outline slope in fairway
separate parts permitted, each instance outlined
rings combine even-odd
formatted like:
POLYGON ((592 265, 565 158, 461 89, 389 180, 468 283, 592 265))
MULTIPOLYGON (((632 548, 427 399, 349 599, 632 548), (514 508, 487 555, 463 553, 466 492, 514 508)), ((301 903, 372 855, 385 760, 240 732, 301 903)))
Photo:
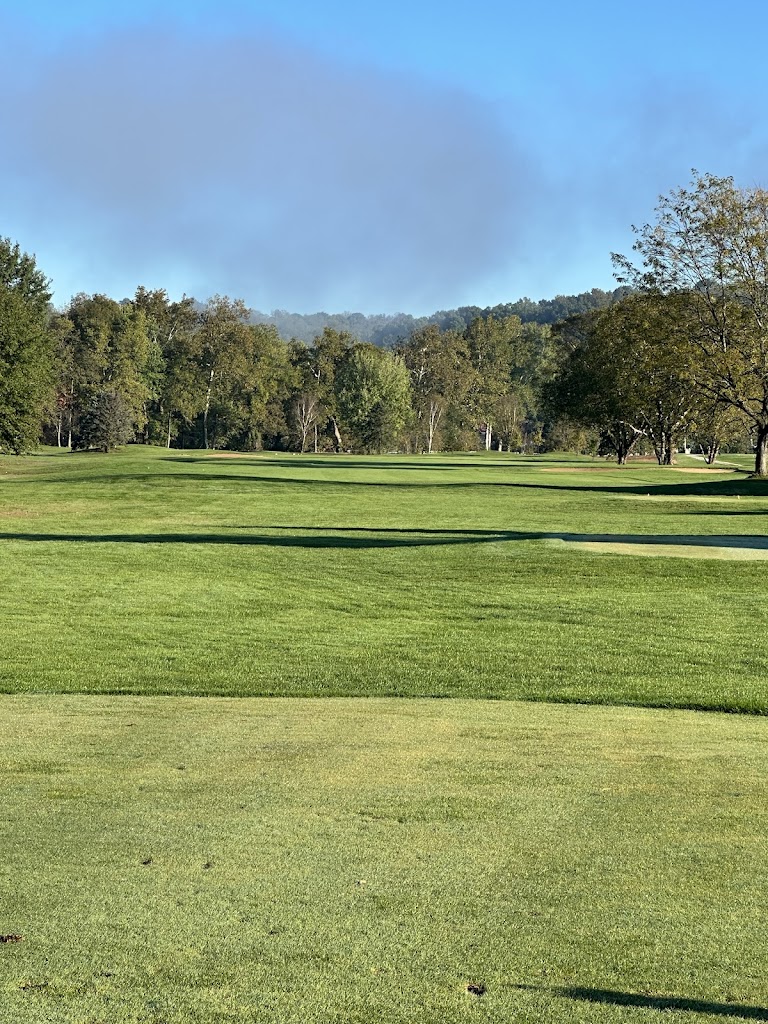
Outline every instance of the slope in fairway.
POLYGON ((426 1022, 655 1021, 660 1009, 677 1009, 681 1020, 768 1019, 767 943, 765 921, 768 745, 764 718, 621 708, 568 707, 479 701, 263 700, 56 696, 0 698, 4 808, 0 823, 2 928, 23 940, 0 944, 0 1020, 12 1022, 185 1024, 189 1022, 426 1022))
POLYGON ((0 613, 4 625, 0 688, 6 691, 229 694, 473 696, 682 706, 763 712, 768 711, 764 566, 768 488, 738 472, 714 473, 689 460, 690 475, 641 464, 619 469, 594 460, 480 456, 363 458, 168 452, 136 446, 110 456, 55 454, 0 460, 0 613))

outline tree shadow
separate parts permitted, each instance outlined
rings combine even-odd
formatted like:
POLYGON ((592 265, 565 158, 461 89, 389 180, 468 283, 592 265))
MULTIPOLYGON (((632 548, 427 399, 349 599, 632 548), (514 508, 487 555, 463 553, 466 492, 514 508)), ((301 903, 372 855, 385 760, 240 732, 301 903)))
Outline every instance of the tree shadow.
POLYGON ((693 497, 730 497, 743 496, 768 498, 768 480, 756 480, 745 478, 737 478, 720 481, 687 483, 670 483, 596 484, 562 484, 543 480, 539 482, 508 481, 484 483, 478 482, 470 485, 479 487, 483 486, 590 493, 613 494, 619 495, 693 497))
MULTIPOLYGON (((346 549, 364 549, 451 545, 513 540, 536 540, 540 535, 497 531, 457 531, 391 529, 379 530, 360 527, 279 527, 265 526, 257 529, 277 532, 273 533, 257 532, 98 534, 33 533, 29 532, 0 532, 0 541, 9 540, 39 542, 144 544, 184 544, 346 549), (285 532, 300 529, 301 533, 285 532)), ((223 529, 253 531, 251 527, 232 526, 223 529)))
MULTIPOLYGON (((745 1020, 768 1021, 768 1008, 730 1003, 719 1003, 683 997, 650 996, 627 992, 584 987, 563 987, 547 989, 557 996, 594 1003, 654 1009, 661 1011, 680 1010, 745 1020)), ((541 986, 518 985, 517 988, 542 990, 541 986)))
MULTIPOLYGON (((209 464, 213 461, 227 459, 233 462, 250 463, 293 469, 320 469, 337 468, 353 470, 412 470, 416 471, 461 470, 477 468, 502 469, 533 465, 553 465, 553 460, 547 457, 527 456, 504 453, 500 456, 448 454, 425 455, 420 458, 393 456, 389 461, 373 456, 355 456, 328 454, 319 456, 295 453, 287 455, 278 455, 268 452, 255 453, 213 452, 207 455, 165 456, 160 461, 187 464, 209 464)), ((558 465, 590 466, 577 457, 570 459, 566 457, 556 459, 558 465)))
POLYGON ((726 516, 733 517, 768 516, 768 508, 762 509, 743 509, 730 508, 726 509, 698 510, 685 511, 685 516, 726 516))
POLYGON ((318 548, 388 548, 533 541, 553 541, 578 544, 601 544, 608 554, 612 545, 618 547, 628 545, 648 546, 701 547, 760 550, 768 550, 768 536, 742 535, 612 534, 474 529, 379 528, 358 526, 250 525, 226 524, 217 532, 119 533, 89 534, 0 531, 0 540, 48 542, 150 544, 186 544, 318 548))
MULTIPOLYGON (((130 482, 157 485, 163 487, 173 487, 179 480, 190 481, 203 486, 207 483, 256 484, 273 487, 290 486, 318 489, 361 488, 423 490, 429 488, 466 488, 490 486, 514 486, 510 484, 476 483, 471 481, 451 482, 380 480, 325 479, 316 477, 301 477, 254 474, 250 472, 211 472, 206 470, 187 472, 173 470, 169 472, 155 472, 94 475, 88 472, 78 479, 85 483, 95 483, 118 487, 130 482)), ((34 485, 71 483, 75 477, 71 474, 58 476, 48 476, 44 480, 36 479, 34 485)))
MULTIPOLYGON (((207 483, 254 484, 272 487, 294 486, 324 490, 357 488, 401 491, 405 490, 504 489, 512 493, 516 490, 529 490, 648 497, 753 497, 768 498, 768 482, 747 480, 716 483, 685 484, 581 485, 552 483, 548 481, 528 482, 509 480, 430 480, 426 481, 404 480, 372 480, 265 475, 248 472, 212 472, 202 469, 198 472, 192 471, 153 472, 97 475, 88 472, 81 479, 85 482, 120 487, 130 482, 171 487, 181 479, 203 485, 207 483)), ((35 480, 35 485, 72 483, 72 474, 51 476, 35 480)))
POLYGON ((462 470, 464 466, 452 462, 438 461, 423 464, 415 462, 397 461, 388 462, 368 460, 358 456, 352 461, 346 461, 349 457, 342 455, 329 455, 324 458, 308 458, 298 454, 285 458, 275 458, 257 453, 252 454, 228 453, 221 452, 205 456, 190 456, 186 457, 170 456, 164 457, 161 461, 185 465, 220 465, 222 460, 230 460, 233 465, 269 467, 308 470, 346 469, 351 471, 380 470, 416 470, 431 471, 462 470))

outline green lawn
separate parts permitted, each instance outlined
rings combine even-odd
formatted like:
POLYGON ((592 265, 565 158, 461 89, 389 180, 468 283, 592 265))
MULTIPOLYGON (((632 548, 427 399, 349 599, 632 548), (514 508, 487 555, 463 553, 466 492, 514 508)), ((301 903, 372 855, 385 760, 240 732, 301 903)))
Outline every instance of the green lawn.
POLYGON ((46 452, 26 459, 0 458, 0 750, 0 1024, 413 1024, 653 1021, 768 1020, 765 921, 768 745, 765 571, 768 567, 768 486, 729 466, 717 473, 688 458, 675 471, 638 462, 621 470, 598 460, 489 456, 348 458, 170 452, 134 447, 109 456, 46 452), (559 706, 522 700, 665 707, 559 706), (702 714, 684 707, 758 714, 702 714))
POLYGON ((0 1022, 11 1024, 272 1024, 395 1024, 700 1021, 768 1018, 768 937, 765 926, 768 745, 764 718, 688 712, 471 701, 216 699, 19 695, 1 697, 0 923, 23 941, 0 943, 0 1022))
POLYGON ((0 614, 4 626, 0 689, 7 692, 72 692, 252 695, 395 695, 516 698, 768 711, 765 578, 768 553, 768 486, 734 470, 713 474, 694 459, 683 459, 687 473, 639 463, 620 469, 598 460, 492 456, 351 458, 268 454, 243 457, 131 447, 113 455, 48 453, 26 459, 0 458, 0 614))

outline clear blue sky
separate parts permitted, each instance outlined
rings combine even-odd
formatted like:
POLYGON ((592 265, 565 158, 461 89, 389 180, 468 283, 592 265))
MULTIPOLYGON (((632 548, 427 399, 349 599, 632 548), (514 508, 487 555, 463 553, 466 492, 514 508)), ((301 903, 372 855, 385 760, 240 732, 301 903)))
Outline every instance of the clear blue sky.
POLYGON ((239 297, 259 310, 424 312, 471 303, 481 305, 613 286, 609 253, 631 249, 630 225, 652 219, 656 196, 689 181, 691 168, 734 176, 739 185, 768 184, 768 127, 766 123, 768 6, 756 0, 648 0, 643 6, 591 0, 534 4, 416 0, 371 4, 348 0, 243 0, 222 6, 206 0, 113 2, 40 0, 26 11, 0 0, 0 140, 0 231, 36 254, 62 304, 77 290, 127 296, 140 284, 204 298, 217 291, 239 297))

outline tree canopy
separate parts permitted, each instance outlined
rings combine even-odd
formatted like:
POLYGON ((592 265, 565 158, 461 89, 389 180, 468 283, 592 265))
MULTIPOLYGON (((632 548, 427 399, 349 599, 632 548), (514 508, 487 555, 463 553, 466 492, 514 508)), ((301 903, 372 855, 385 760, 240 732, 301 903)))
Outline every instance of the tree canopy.
POLYGON ((37 268, 34 257, 22 252, 17 244, 4 237, 0 242, 0 449, 17 454, 34 447, 39 441, 41 420, 47 405, 52 401, 54 342, 48 328, 49 315, 48 306, 51 296, 47 279, 37 268))
POLYGON ((756 445, 755 473, 768 476, 768 191, 738 188, 731 179, 697 174, 690 185, 660 198, 655 222, 636 229, 635 260, 614 255, 619 287, 534 302, 528 298, 491 307, 462 306, 417 319, 404 314, 374 318, 352 313, 303 317, 280 310, 269 316, 251 311, 242 299, 216 295, 203 304, 188 296, 173 301, 164 290, 139 287, 131 300, 79 293, 62 310, 52 310, 49 282, 19 244, 0 238, 0 450, 21 453, 43 439, 64 447, 107 450, 127 441, 180 447, 333 451, 550 450, 567 445, 571 450, 612 452, 621 463, 634 451, 654 451, 661 464, 669 464, 680 445, 694 439, 711 460, 724 444, 756 445), (288 339, 280 335, 288 323, 296 332, 288 339))
POLYGON ((755 474, 768 476, 768 192, 760 187, 738 188, 731 177, 695 174, 690 187, 677 189, 659 199, 656 222, 637 228, 634 249, 640 259, 639 267, 623 256, 614 256, 621 280, 651 296, 674 297, 678 336, 683 338, 693 386, 713 401, 736 409, 753 424, 756 440, 755 474))

